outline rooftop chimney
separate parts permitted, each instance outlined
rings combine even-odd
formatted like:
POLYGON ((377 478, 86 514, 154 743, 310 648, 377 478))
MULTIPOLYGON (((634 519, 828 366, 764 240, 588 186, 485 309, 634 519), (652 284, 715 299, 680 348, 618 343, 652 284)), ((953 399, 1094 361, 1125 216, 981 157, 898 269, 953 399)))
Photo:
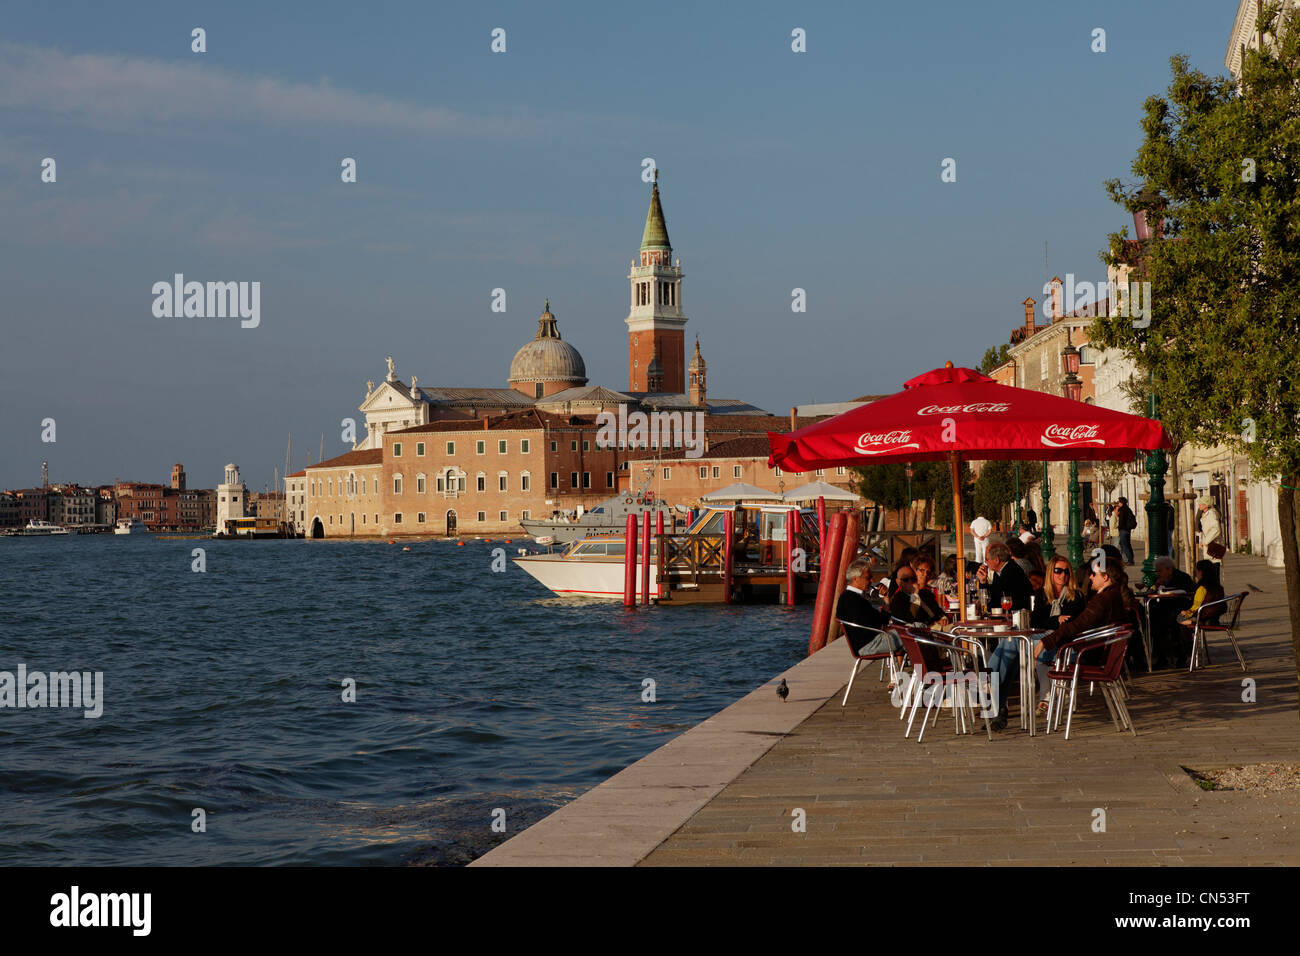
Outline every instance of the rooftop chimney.
POLYGON ((790 411, 790 428, 792 432, 797 429, 796 420, 796 408, 792 407, 790 411))

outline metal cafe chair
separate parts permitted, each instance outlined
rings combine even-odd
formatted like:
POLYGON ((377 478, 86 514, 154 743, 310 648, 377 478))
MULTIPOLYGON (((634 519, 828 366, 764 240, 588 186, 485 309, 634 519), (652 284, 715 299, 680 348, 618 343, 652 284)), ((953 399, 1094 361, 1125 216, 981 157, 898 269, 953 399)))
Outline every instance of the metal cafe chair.
POLYGON ((883 680, 886 662, 888 662, 891 684, 898 684, 899 672, 895 662, 895 650, 879 653, 862 654, 854 650, 855 643, 860 647, 865 647, 879 636, 890 634, 882 630, 837 619, 844 630, 846 641, 854 660, 853 669, 841 705, 845 707, 861 663, 880 660, 881 664, 879 680, 883 680))
MULTIPOLYGON (((908 736, 923 698, 927 708, 917 738, 920 743, 932 709, 938 722, 938 707, 951 687, 955 733, 973 732, 975 715, 971 699, 971 689, 967 681, 948 680, 949 675, 970 672, 977 674, 977 680, 983 680, 983 672, 976 669, 976 656, 968 647, 937 639, 930 632, 914 627, 898 627, 897 631, 914 669, 903 704, 904 710, 911 706, 904 737, 908 736)), ((982 710, 988 738, 992 739, 987 710, 982 710)))
POLYGON ((1195 618, 1189 671, 1194 671, 1197 666, 1199 649, 1204 657, 1204 663, 1209 664, 1208 646, 1206 642, 1206 633, 1212 631, 1221 631, 1227 633, 1243 671, 1248 670, 1235 633, 1239 620, 1241 605, 1248 592, 1241 592, 1226 597, 1220 600, 1203 604, 1198 610, 1195 618), (1214 608, 1223 608, 1220 612, 1213 614, 1222 620, 1223 615, 1228 615, 1227 623, 1215 623, 1210 620, 1211 614, 1206 612, 1214 608))
POLYGON ((1060 726, 1061 711, 1065 708, 1067 683, 1069 688, 1065 738, 1069 740, 1079 681, 1084 680, 1099 686, 1108 710, 1118 731, 1128 730, 1136 735, 1124 699, 1126 695, 1119 687, 1124 659, 1133 629, 1127 625, 1114 625, 1085 632, 1077 639, 1061 647, 1049 672, 1051 687, 1049 691, 1047 733, 1060 726), (1084 664, 1083 659, 1085 652, 1106 647, 1105 661, 1099 664, 1084 664))

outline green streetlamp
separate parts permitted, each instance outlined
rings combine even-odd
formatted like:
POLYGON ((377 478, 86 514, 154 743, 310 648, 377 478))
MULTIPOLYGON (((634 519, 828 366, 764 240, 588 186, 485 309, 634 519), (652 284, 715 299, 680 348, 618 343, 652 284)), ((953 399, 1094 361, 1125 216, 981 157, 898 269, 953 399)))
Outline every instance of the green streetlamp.
POLYGON ((1042 496, 1042 531, 1040 541, 1040 550, 1045 563, 1051 561, 1055 552, 1054 539, 1054 534, 1051 523, 1050 500, 1050 487, 1048 471, 1048 463, 1044 460, 1043 467, 1042 496))
MULTIPOLYGON (((1164 487, 1167 463, 1163 450, 1156 449, 1146 457, 1146 469, 1149 479, 1150 494, 1145 509, 1147 513, 1148 527, 1147 556, 1142 565, 1144 587, 1153 587, 1156 581, 1154 565, 1156 557, 1167 554, 1167 521, 1164 487)), ((1155 392, 1153 375, 1149 375, 1149 417, 1159 421, 1158 400, 1155 392)))
MULTIPOLYGON (((1068 537, 1067 552, 1072 567, 1078 567, 1083 561, 1083 548, 1081 534, 1081 521, 1079 495, 1078 466, 1077 461, 1071 461, 1069 469, 1068 496, 1068 537)), ((1067 345, 1062 351, 1063 366, 1066 372, 1063 385, 1064 396, 1074 401, 1081 401, 1082 383, 1078 375, 1080 360, 1079 350, 1072 345, 1071 331, 1067 326, 1067 345)))
POLYGON ((1019 472, 1019 464, 1017 460, 1014 464, 1015 482, 1015 497, 1014 510, 1010 528, 1010 533, 1015 534, 1019 533, 1021 518, 1019 472))

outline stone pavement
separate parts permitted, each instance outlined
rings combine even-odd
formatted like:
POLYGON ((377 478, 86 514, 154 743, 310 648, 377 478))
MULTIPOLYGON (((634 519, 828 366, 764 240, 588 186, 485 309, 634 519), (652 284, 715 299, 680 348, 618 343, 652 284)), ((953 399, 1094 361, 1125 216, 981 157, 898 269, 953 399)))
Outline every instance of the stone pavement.
POLYGON ((1213 664, 1204 670, 1134 674, 1128 706, 1138 735, 1117 734, 1099 695, 1089 698, 1082 689, 1070 741, 1058 733, 1031 737, 1018 729, 1014 697, 1010 728, 989 742, 983 733, 957 737, 947 710, 921 743, 908 739, 873 669, 859 677, 847 708, 839 703, 851 663, 840 641, 800 665, 837 659, 841 689, 710 799, 640 862, 644 865, 1005 864, 1251 865, 1300 863, 1300 793, 1204 792, 1182 768, 1205 769, 1268 761, 1300 763, 1300 719, 1297 715, 1297 679, 1289 635, 1284 578, 1257 557, 1228 555, 1223 571, 1229 593, 1253 584, 1263 590, 1246 598, 1239 635, 1250 670, 1243 674, 1224 636, 1209 637, 1213 664), (1245 676, 1256 681, 1254 703, 1243 702, 1245 676), (806 814, 806 833, 791 829, 796 808, 806 814))

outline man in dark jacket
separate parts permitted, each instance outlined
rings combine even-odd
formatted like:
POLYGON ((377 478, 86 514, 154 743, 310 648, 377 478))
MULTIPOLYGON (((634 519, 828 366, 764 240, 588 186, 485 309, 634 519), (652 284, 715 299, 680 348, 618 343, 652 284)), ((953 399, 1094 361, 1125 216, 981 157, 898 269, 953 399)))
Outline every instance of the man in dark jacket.
POLYGON ((1011 557, 1010 549, 1005 542, 997 542, 988 546, 985 565, 976 573, 980 584, 988 588, 990 607, 999 607, 1004 593, 1012 596, 1012 610, 1028 610, 1033 589, 1023 569, 1011 557))
MULTIPOLYGON (((997 542, 988 546, 985 565, 980 567, 977 576, 982 586, 988 586, 991 606, 999 606, 1003 595, 1011 595, 1013 610, 1028 610, 1033 589, 1025 573, 1012 559, 1006 543, 997 542)), ((1001 731, 1007 724, 1007 694, 1012 676, 1016 671, 1019 660, 1019 641, 1004 637, 989 658, 989 669, 997 674, 997 694, 1000 699, 998 716, 992 724, 993 729, 1001 731)))
POLYGON ((1135 562, 1131 542, 1131 533, 1137 526, 1137 520, 1135 514, 1129 507, 1126 497, 1120 497, 1118 518, 1119 536, 1118 545, 1126 564, 1131 565, 1135 562))
MULTIPOLYGON (((881 630, 887 628, 890 622, 890 611, 886 608, 877 606, 870 598, 871 560, 866 557, 859 557, 850 564, 845 576, 847 586, 837 602, 836 615, 841 622, 881 630)), ((892 651, 901 651, 901 641, 892 633, 875 634, 851 628, 845 628, 846 639, 857 655, 883 654, 892 651)))
POLYGON ((1167 555, 1157 556, 1154 562, 1157 591, 1180 590, 1186 594, 1174 597, 1152 598, 1149 605, 1150 613, 1151 636, 1154 652, 1154 667, 1163 668, 1172 665, 1180 667, 1185 665, 1181 648, 1178 614, 1191 606, 1196 587, 1190 575, 1176 567, 1173 559, 1167 555))

